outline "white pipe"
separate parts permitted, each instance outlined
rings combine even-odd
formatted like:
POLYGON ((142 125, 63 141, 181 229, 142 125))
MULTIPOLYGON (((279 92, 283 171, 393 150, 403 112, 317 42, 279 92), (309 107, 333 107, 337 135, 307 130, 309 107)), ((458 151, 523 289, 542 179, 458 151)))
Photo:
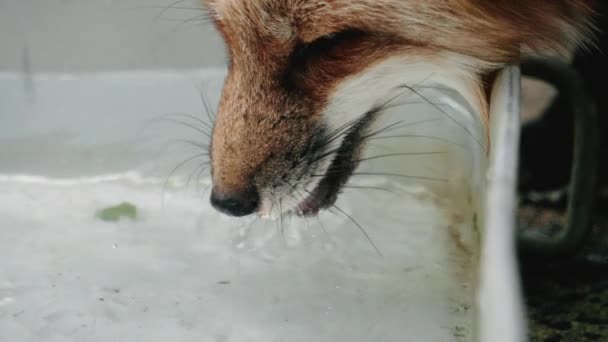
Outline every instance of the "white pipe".
POLYGON ((502 71, 496 82, 491 101, 491 145, 489 167, 487 173, 487 188, 485 203, 481 258, 479 302, 479 341, 484 342, 517 342, 526 340, 525 318, 516 259, 515 236, 516 218, 516 193, 519 139, 520 134, 521 90, 521 75, 518 67, 509 67, 502 71))

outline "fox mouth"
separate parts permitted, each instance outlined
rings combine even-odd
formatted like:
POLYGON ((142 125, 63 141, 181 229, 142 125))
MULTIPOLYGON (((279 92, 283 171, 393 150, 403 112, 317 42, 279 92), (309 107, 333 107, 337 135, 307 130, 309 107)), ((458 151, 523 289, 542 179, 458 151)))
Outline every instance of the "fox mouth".
POLYGON ((311 177, 319 177, 319 181, 312 191, 307 191, 308 195, 296 206, 296 213, 300 216, 316 216, 321 210, 333 207, 343 187, 348 181, 359 164, 361 152, 363 148, 364 142, 369 135, 366 133, 374 118, 379 110, 371 110, 357 120, 348 125, 349 128, 345 129, 344 137, 339 147, 335 149, 334 157, 325 173, 320 175, 313 174, 311 177))

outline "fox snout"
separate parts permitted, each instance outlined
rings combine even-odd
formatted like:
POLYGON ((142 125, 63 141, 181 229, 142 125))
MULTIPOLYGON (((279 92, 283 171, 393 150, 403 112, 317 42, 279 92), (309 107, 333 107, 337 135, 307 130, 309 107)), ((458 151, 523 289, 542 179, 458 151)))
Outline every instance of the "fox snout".
MULTIPOLYGON (((269 123, 269 127, 260 127, 255 123, 228 130, 215 129, 212 147, 212 170, 213 188, 210 201, 214 207, 223 213, 238 217, 255 213, 266 214, 273 210, 276 205, 276 211, 283 205, 287 206, 288 199, 283 199, 281 204, 277 203, 278 199, 306 183, 310 175, 316 168, 320 160, 317 156, 320 150, 315 147, 320 139, 322 129, 303 129, 303 127, 290 127, 289 119, 283 119, 276 126, 287 126, 272 128, 273 123, 269 123), (292 136, 289 132, 294 132, 292 136)), ((224 119, 218 118, 218 127, 224 119)))
POLYGON ((281 207, 288 208, 295 199, 294 189, 300 188, 310 181, 310 175, 317 167, 321 161, 318 157, 324 129, 322 120, 318 120, 313 107, 308 104, 308 98, 304 95, 294 96, 284 89, 276 86, 273 81, 259 82, 264 78, 252 79, 236 68, 231 70, 224 87, 212 138, 211 150, 213 190, 211 196, 211 204, 221 212, 237 217, 257 213, 263 215, 281 207), (290 193, 293 197, 283 198, 290 193))

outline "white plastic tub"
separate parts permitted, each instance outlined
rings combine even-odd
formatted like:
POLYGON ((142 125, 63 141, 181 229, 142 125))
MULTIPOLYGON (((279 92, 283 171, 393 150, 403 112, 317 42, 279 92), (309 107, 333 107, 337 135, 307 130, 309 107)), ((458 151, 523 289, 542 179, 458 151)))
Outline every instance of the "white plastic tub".
POLYGON ((0 263, 0 340, 21 341, 467 341, 518 341, 522 336, 522 316, 512 245, 515 157, 518 131, 512 118, 517 114, 516 68, 501 78, 492 115, 492 150, 487 154, 483 127, 452 92, 424 90, 442 110, 406 95, 402 102, 412 102, 388 113, 378 127, 403 120, 401 127, 383 134, 366 152, 366 156, 399 152, 430 152, 434 154, 378 159, 362 165, 359 172, 405 174, 416 177, 378 176, 354 177, 350 185, 357 188, 348 188, 336 204, 358 223, 338 211, 324 213, 317 219, 233 220, 216 213, 208 205, 208 173, 184 186, 197 165, 195 160, 167 178, 179 162, 198 152, 189 145, 166 144, 179 138, 205 142, 205 135, 181 125, 156 119, 168 113, 190 113, 206 120, 199 97, 201 83, 211 105, 217 101, 223 71, 175 72, 129 72, 68 75, 40 74, 32 77, 33 91, 25 92, 20 74, 5 73, 0 76, 0 223, 2 259, 0 263), (95 217, 96 210, 126 201, 135 204, 139 210, 138 220, 107 223, 95 217), (357 224, 370 236, 368 241, 357 224))
POLYGON ((182 115, 186 113, 208 121, 200 96, 203 92, 214 109, 225 72, 221 67, 223 56, 218 36, 189 18, 196 18, 199 0, 188 0, 167 11, 168 1, 131 0, 113 1, 16 0, 0 2, 0 39, 4 44, 0 65, 0 341, 22 342, 193 341, 229 342, 450 341, 516 342, 524 340, 523 316, 512 238, 519 103, 519 73, 510 67, 496 83, 490 133, 459 96, 448 90, 420 89, 433 105, 412 94, 403 95, 400 106, 384 116, 377 129, 401 122, 375 139, 363 157, 400 153, 413 155, 370 159, 357 172, 371 175, 354 177, 336 204, 341 208, 307 220, 287 216, 277 220, 231 219, 214 212, 208 202, 209 172, 197 172, 202 159, 195 159, 172 172, 181 162, 202 151, 182 140, 205 144, 209 138, 196 130, 161 118, 196 123, 182 115), (139 210, 136 221, 105 222, 96 217, 96 211, 128 200, 139 210))

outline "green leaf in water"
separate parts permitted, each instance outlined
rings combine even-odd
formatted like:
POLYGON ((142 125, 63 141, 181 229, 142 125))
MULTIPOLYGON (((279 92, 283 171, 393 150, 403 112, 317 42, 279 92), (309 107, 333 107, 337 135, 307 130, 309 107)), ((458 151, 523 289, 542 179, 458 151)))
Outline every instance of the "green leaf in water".
POLYGON ((110 207, 100 210, 96 212, 96 216, 103 221, 110 222, 115 222, 119 221, 124 218, 135 220, 137 217, 137 210, 136 206, 128 202, 124 202, 116 206, 110 207))

